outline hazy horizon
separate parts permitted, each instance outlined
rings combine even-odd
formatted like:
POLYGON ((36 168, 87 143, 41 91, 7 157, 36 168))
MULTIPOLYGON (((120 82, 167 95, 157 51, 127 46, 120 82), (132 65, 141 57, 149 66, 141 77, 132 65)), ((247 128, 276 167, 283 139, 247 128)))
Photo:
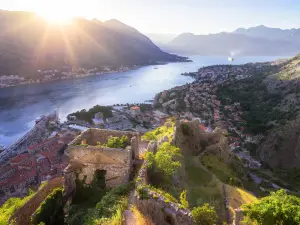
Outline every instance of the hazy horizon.
POLYGON ((67 0, 54 0, 50 1, 44 0, 9 0, 11 1, 0 0, 0 8, 8 10, 28 11, 32 11, 44 16, 56 19, 78 16, 88 18, 86 19, 96 18, 102 21, 113 19, 119 20, 135 28, 144 33, 173 34, 187 33, 204 34, 223 32, 230 32, 241 27, 245 28, 262 25, 284 29, 299 28, 300 20, 300 3, 296 0, 267 0, 263 1, 257 0, 248 1, 238 0, 225 1, 221 0, 213 0, 209 1, 199 0, 188 0, 184 1, 174 0, 152 0, 151 2, 146 0, 129 0, 125 1, 119 0, 79 0, 75 1, 67 0))

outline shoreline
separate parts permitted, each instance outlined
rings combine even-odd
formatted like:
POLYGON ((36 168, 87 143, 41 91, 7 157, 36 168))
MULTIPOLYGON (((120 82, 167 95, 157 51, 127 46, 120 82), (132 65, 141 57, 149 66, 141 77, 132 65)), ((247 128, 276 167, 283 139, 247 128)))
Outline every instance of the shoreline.
POLYGON ((22 83, 14 85, 7 86, 3 87, 0 86, 0 89, 10 88, 15 87, 28 85, 37 84, 41 84, 48 83, 56 81, 61 81, 65 80, 78 79, 87 77, 98 76, 110 74, 115 73, 122 73, 135 70, 140 68, 144 66, 139 66, 135 68, 122 71, 114 71, 95 74, 89 74, 82 76, 77 76, 61 79, 63 78, 60 78, 49 80, 44 81, 40 82, 22 83))
POLYGON ((96 76, 106 75, 114 73, 122 73, 130 71, 134 71, 134 70, 142 68, 142 67, 151 66, 165 65, 171 63, 187 63, 192 61, 178 61, 176 62, 170 62, 154 64, 144 65, 137 66, 133 68, 125 70, 118 71, 100 72, 93 74, 88 74, 81 76, 77 76, 65 78, 64 79, 60 78, 49 80, 44 81, 40 82, 22 83, 14 85, 6 86, 2 87, 1 85, 0 88, 1 89, 10 88, 15 87, 29 85, 36 84, 40 84, 49 83, 55 81, 69 80, 74 79, 78 79, 87 77, 96 76))

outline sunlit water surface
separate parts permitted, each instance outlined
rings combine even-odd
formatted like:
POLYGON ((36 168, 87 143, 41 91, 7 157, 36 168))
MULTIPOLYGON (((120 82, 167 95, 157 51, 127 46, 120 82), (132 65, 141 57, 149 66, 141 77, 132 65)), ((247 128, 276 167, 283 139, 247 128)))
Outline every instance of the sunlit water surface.
MULTIPOLYGON (((203 66, 218 64, 228 64, 227 57, 218 57, 190 56, 193 62, 189 63, 172 63, 165 65, 143 67, 135 70, 122 73, 117 73, 58 81, 48 83, 27 85, 0 89, 0 143, 6 146, 14 142, 33 126, 35 120, 39 115, 47 114, 59 106, 59 114, 61 119, 64 120, 67 114, 78 110, 90 108, 97 104, 104 105, 110 105, 119 103, 141 103, 147 100, 152 100, 156 93, 167 89, 193 81, 190 77, 180 75, 184 72, 193 72, 203 66)), ((234 64, 241 64, 249 62, 270 61, 279 57, 240 57, 235 59, 234 64)))

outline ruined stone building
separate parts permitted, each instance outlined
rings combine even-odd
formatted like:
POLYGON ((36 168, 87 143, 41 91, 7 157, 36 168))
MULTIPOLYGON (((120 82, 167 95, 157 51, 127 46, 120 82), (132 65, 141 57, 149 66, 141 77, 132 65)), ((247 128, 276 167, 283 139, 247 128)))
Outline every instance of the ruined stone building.
POLYGON ((118 131, 98 129, 88 129, 82 133, 70 143, 65 153, 65 154, 69 156, 70 160, 68 167, 64 171, 66 195, 71 194, 75 191, 75 180, 77 175, 81 180, 85 179, 87 184, 91 182, 97 172, 104 172, 105 178, 106 186, 110 187, 114 187, 128 181, 134 159, 138 157, 139 153, 139 147, 140 137, 138 133, 132 132, 118 131), (109 137, 121 137, 126 135, 131 144, 124 149, 120 148, 107 148, 100 145, 106 143, 109 137))

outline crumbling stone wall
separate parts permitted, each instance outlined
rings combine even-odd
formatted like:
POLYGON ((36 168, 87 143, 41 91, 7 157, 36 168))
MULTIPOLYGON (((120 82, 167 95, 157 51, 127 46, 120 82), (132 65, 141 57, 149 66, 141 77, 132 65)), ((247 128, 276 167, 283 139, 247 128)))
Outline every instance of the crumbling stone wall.
POLYGON ((142 199, 136 194, 134 198, 134 203, 141 213, 149 216, 155 224, 164 225, 191 225, 195 224, 189 210, 184 209, 180 209, 178 204, 172 203, 166 203, 166 200, 161 196, 156 193, 150 191, 148 195, 148 199, 142 199))
MULTIPOLYGON (((179 204, 166 201, 166 200, 163 196, 148 188, 144 188, 148 191, 148 196, 146 199, 142 199, 136 192, 134 198, 134 203, 137 208, 144 214, 149 216, 155 224, 164 225, 193 225, 195 224, 190 211, 187 209, 182 209, 179 204)), ((145 163, 140 170, 138 176, 137 182, 137 186, 142 185, 148 184, 148 180, 147 169, 145 163)))
POLYGON ((113 187, 128 182, 134 159, 138 157, 139 153, 139 147, 140 137, 138 133, 98 129, 88 129, 82 133, 70 143, 65 153, 69 156, 70 160, 68 167, 64 170, 65 182, 65 195, 70 198, 76 192, 76 183, 75 185, 76 175, 81 180, 85 179, 85 181, 88 185, 93 179, 96 171, 103 170, 106 172, 105 177, 106 186, 113 187), (102 147, 98 142, 102 144, 106 142, 110 136, 119 137, 124 135, 127 136, 131 142, 125 149, 109 148, 102 147), (87 144, 82 144, 83 142, 87 144))
POLYGON ((14 212, 14 213, 10 219, 10 221, 15 220, 16 224, 19 225, 30 225, 30 220, 31 216, 36 210, 40 205, 55 188, 58 188, 63 186, 63 179, 64 178, 60 177, 49 181, 46 185, 39 190, 37 192, 31 199, 20 208, 14 212))
POLYGON ((72 141, 69 145, 77 145, 81 144, 82 140, 86 140, 86 143, 91 146, 96 146, 98 141, 102 144, 103 144, 107 141, 109 137, 113 136, 114 137, 122 137, 123 135, 127 136, 131 143, 132 153, 133 151, 133 156, 138 159, 139 153, 139 147, 140 137, 139 133, 135 132, 121 131, 110 130, 100 129, 88 129, 80 134, 77 138, 72 141))
POLYGON ((130 172, 132 166, 131 147, 129 146, 125 149, 121 149, 105 148, 94 146, 70 146, 68 149, 70 159, 69 168, 73 167, 72 171, 76 174, 79 174, 79 179, 86 177, 86 183, 89 183, 93 180, 95 172, 98 170, 106 170, 105 180, 108 187, 113 187, 128 181, 130 172))

